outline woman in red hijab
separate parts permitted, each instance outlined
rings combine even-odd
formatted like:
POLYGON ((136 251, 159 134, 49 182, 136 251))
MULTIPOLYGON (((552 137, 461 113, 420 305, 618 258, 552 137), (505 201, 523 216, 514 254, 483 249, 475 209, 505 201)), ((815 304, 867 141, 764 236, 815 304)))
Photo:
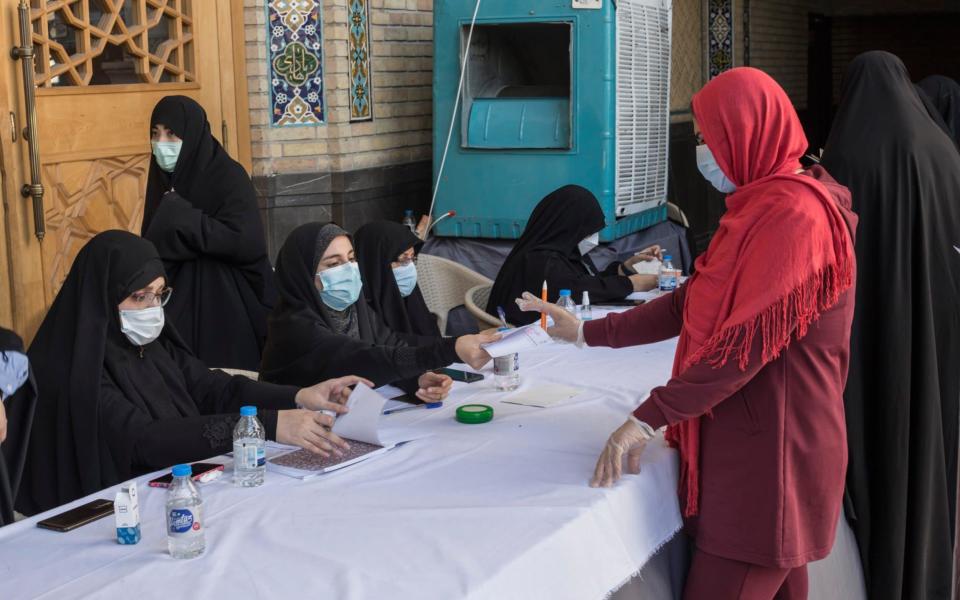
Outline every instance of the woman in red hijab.
POLYGON ((820 168, 802 172, 799 160, 808 145, 797 116, 784 91, 765 72, 741 67, 716 77, 692 99, 695 127, 703 140, 697 149, 698 165, 706 178, 727 195, 726 211, 706 253, 696 260, 696 274, 678 291, 626 312, 583 324, 545 306, 558 324, 551 333, 582 345, 619 347, 650 343, 680 335, 671 380, 655 390, 610 437, 597 465, 592 486, 611 486, 621 477, 624 454, 629 472, 638 473, 644 445, 664 426, 667 440, 679 449, 681 462, 679 497, 696 548, 683 597, 698 600, 807 598, 806 563, 826 557, 833 544, 841 506, 847 457, 843 402, 854 301, 851 291, 855 276, 852 233, 856 222, 848 192, 820 168))

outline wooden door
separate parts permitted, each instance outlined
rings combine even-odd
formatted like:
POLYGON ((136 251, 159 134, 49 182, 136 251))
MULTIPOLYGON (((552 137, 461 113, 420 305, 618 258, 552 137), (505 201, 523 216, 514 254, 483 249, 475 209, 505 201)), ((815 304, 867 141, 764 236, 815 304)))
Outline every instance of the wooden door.
MULTIPOLYGON (((242 63, 235 68, 234 27, 242 23, 242 0, 30 0, 37 90, 36 104, 46 235, 42 241, 36 239, 30 199, 21 198, 18 188, 30 179, 27 144, 8 135, 1 143, 7 174, 2 188, 7 209, 5 230, 10 251, 13 326, 27 338, 31 338, 65 278, 79 249, 100 231, 117 228, 139 233, 149 164, 149 118, 154 104, 165 95, 181 94, 193 97, 206 109, 214 136, 224 138, 231 154, 249 165, 249 141, 238 134, 238 115, 245 116, 246 106, 242 63), (248 142, 243 153, 238 142, 248 142)), ((27 122, 20 62, 9 59, 0 74, 0 117, 11 113, 19 131, 27 122)), ((3 50, 19 44, 17 0, 0 0, 0 46, 3 50)))

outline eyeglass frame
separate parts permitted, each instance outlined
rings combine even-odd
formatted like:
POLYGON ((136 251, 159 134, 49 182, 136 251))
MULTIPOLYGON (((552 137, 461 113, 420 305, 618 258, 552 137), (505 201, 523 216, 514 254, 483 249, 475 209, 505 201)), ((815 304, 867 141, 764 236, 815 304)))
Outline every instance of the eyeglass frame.
POLYGON ((135 304, 142 305, 165 307, 168 303, 175 288, 168 286, 166 286, 158 293, 148 291, 144 292, 138 291, 131 294, 130 297, 135 304), (142 296, 142 298, 138 299, 138 295, 142 296), (157 304, 157 300, 160 300, 159 304, 157 304))

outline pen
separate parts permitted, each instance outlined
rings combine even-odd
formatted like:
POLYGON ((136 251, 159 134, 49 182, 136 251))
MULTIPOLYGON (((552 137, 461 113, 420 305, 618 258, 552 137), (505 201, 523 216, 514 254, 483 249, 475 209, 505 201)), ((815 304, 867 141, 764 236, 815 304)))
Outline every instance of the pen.
MULTIPOLYGON (((544 304, 546 304, 548 300, 548 289, 547 282, 548 281, 544 280, 542 288, 541 299, 544 304)), ((541 312, 541 325, 542 329, 547 330, 547 316, 545 312, 541 312)))
POLYGON ((509 326, 506 320, 505 313, 504 309, 500 306, 498 306, 497 309, 500 319, 504 328, 509 328, 509 326))
POLYGON ((443 402, 436 402, 434 403, 426 403, 390 409, 383 411, 382 415, 387 415, 406 411, 411 410, 424 408, 427 409, 433 409, 442 407, 443 402))

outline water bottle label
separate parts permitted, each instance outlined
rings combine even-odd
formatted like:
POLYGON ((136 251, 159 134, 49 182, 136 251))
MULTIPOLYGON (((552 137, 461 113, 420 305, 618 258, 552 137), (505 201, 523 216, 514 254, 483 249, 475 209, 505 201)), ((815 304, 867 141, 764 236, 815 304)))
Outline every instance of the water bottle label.
POLYGON ((198 531, 202 528, 199 518, 195 518, 194 513, 187 509, 171 509, 169 515, 169 534, 184 534, 193 531, 198 531))
POLYGON ((258 446, 256 453, 256 465, 259 467, 265 467, 265 448, 262 446, 258 446))
POLYGON ((241 469, 254 469, 258 467, 265 466, 265 449, 262 445, 254 443, 254 444, 235 443, 234 450, 235 461, 241 469))

